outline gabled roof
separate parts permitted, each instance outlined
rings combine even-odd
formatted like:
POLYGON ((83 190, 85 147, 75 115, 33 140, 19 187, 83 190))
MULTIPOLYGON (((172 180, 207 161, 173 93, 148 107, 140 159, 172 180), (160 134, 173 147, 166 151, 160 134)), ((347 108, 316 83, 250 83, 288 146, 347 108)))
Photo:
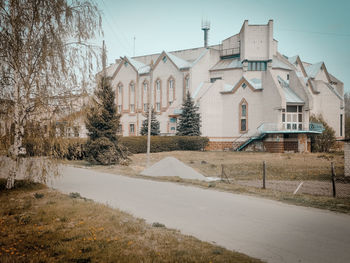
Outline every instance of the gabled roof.
POLYGON ((261 79, 253 78, 254 79, 246 80, 257 90, 262 89, 262 84, 261 79))
POLYGON ((277 57, 275 56, 274 55, 272 62, 272 68, 277 68, 289 70, 292 70, 292 68, 277 57))
POLYGON ((242 68, 242 64, 240 60, 237 58, 233 58, 231 59, 222 59, 210 69, 210 71, 219 70, 223 70, 237 68, 242 68))
POLYGON ((138 61, 134 59, 129 57, 125 57, 129 62, 136 70, 139 74, 141 74, 148 73, 150 70, 150 66, 148 65, 143 64, 143 63, 138 61))
POLYGON ((299 56, 300 55, 295 55, 295 56, 287 58, 287 59, 291 64, 296 66, 299 65, 304 76, 305 77, 307 77, 307 72, 306 74, 305 68, 302 61, 301 60, 299 56))
POLYGON ((289 87, 289 83, 281 78, 280 76, 277 76, 278 81, 281 86, 285 96, 286 102, 288 104, 304 104, 305 102, 289 87))
POLYGON ((245 83, 247 87, 249 87, 252 91, 256 92, 257 91, 262 91, 262 89, 261 80, 259 79, 253 78, 255 79, 248 80, 244 77, 243 77, 234 85, 224 84, 221 92, 222 94, 235 93, 240 87, 245 88, 241 86, 245 83))
POLYGON ((291 64, 295 64, 298 58, 298 55, 294 55, 296 56, 290 57, 289 56, 288 60, 291 64))
POLYGON ((317 62, 319 63, 312 64, 308 66, 305 67, 305 70, 308 76, 308 77, 315 78, 318 73, 321 69, 321 68, 324 63, 322 62, 317 62))
POLYGON ((170 53, 166 52, 165 53, 171 61, 175 64, 178 69, 182 69, 189 68, 193 65, 191 63, 176 56, 170 53))
POLYGON ((160 63, 160 59, 161 61, 165 55, 178 70, 187 69, 191 67, 192 67, 192 63, 189 62, 174 55, 168 52, 164 51, 158 56, 158 57, 155 63, 154 64, 153 68, 158 67, 156 66, 160 63))

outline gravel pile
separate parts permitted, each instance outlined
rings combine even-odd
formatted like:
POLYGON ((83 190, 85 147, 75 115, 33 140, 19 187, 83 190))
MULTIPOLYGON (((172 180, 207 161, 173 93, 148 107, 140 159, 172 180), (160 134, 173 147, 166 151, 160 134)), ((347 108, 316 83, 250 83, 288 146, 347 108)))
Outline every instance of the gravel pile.
POLYGON ((165 176, 170 177, 178 177, 186 179, 193 179, 205 181, 211 181, 201 174, 177 159, 173 157, 166 157, 140 173, 143 175, 157 177, 165 176))

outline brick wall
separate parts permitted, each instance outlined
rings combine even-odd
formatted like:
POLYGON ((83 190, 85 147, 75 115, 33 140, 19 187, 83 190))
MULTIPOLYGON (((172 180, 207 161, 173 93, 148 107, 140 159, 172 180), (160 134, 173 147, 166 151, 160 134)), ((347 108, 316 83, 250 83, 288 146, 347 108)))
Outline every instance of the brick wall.
POLYGON ((298 142, 296 141, 297 142, 289 141, 284 141, 284 151, 289 151, 298 152, 298 142))
POLYGON ((235 149, 240 146, 241 142, 236 143, 238 142, 226 141, 209 141, 209 142, 205 150, 210 151, 222 151, 226 149, 231 149, 229 150, 235 149))
POLYGON ((276 153, 283 153, 284 151, 284 145, 283 141, 281 142, 264 141, 264 146, 267 152, 276 153))

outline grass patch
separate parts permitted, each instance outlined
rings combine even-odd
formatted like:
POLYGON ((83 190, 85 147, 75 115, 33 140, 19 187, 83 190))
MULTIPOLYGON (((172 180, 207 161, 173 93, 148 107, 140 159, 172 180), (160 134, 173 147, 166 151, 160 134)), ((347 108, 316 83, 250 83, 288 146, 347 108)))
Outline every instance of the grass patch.
POLYGON ((150 225, 125 213, 91 201, 82 199, 80 195, 74 198, 64 195, 40 185, 35 184, 31 186, 26 183, 22 188, 18 187, 12 190, 5 190, 0 192, 0 262, 211 262, 261 262, 240 253, 233 252, 206 242, 202 242, 190 236, 186 236, 174 230, 167 229, 160 223, 150 225), (34 194, 40 194, 41 198, 36 198, 34 194))

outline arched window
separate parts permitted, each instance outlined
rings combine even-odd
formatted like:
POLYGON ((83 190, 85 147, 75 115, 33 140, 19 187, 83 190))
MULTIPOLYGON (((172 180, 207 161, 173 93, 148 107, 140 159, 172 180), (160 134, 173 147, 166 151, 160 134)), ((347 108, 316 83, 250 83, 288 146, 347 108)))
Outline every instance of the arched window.
POLYGON ((131 113, 135 113, 136 96, 135 87, 135 85, 133 81, 132 81, 129 86, 129 112, 131 113))
POLYGON ((148 93, 149 85, 147 80, 145 80, 142 85, 143 86, 142 89, 142 107, 144 112, 147 112, 148 110, 148 93))
POLYGON ((239 105, 239 127, 240 133, 246 133, 248 130, 248 104, 246 100, 244 99, 243 98, 239 105))
POLYGON ((185 91, 186 95, 189 90, 190 86, 189 76, 188 74, 185 78, 185 91))
POLYGON ((168 106, 170 106, 173 102, 175 99, 175 81, 173 77, 170 77, 168 81, 167 96, 168 102, 168 106))
POLYGON ((160 112, 161 111, 162 97, 162 92, 161 81, 162 80, 158 79, 155 81, 154 92, 154 98, 155 108, 156 112, 160 112))
POLYGON ((120 115, 122 113, 123 107, 123 85, 122 83, 118 83, 117 88, 117 111, 120 115))

